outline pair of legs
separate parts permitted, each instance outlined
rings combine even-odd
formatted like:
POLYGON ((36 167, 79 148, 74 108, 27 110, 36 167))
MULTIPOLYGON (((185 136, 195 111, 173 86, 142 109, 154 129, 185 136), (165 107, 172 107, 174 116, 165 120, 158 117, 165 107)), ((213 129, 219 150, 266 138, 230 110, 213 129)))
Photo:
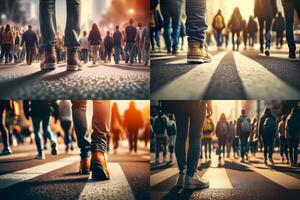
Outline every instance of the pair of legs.
POLYGON ((159 155, 161 147, 162 147, 163 151, 163 157, 164 161, 166 159, 167 151, 167 136, 162 136, 164 137, 156 137, 155 140, 155 150, 156 158, 156 162, 159 162, 159 155))
POLYGON ((160 50, 161 45, 160 44, 160 33, 161 35, 160 31, 155 28, 151 27, 150 30, 150 39, 152 50, 155 50, 155 43, 156 45, 160 50))
POLYGON ((120 61, 121 47, 117 46, 114 47, 115 52, 114 56, 115 64, 119 64, 120 61))
POLYGON ((248 150, 248 138, 240 138, 240 147, 241 145, 240 152, 242 160, 244 160, 245 156, 247 156, 248 150))
POLYGON ((1 60, 2 60, 4 56, 5 60, 5 63, 8 63, 12 58, 12 54, 10 53, 12 46, 12 44, 2 44, 1 47, 1 60))
POLYGON ((226 149, 227 157, 229 157, 231 152, 232 142, 233 141, 227 141, 226 144, 226 149))
POLYGON ((12 152, 9 149, 9 134, 8 130, 6 126, 6 115, 7 109, 2 106, 0 106, 0 131, 2 139, 3 146, 3 150, 2 153, 8 152, 6 153, 12 152))
POLYGON ((276 31, 276 44, 277 48, 281 48, 283 44, 283 32, 282 31, 278 31, 277 33, 276 31))
POLYGON ((280 154, 282 158, 283 160, 285 155, 285 157, 288 161, 289 160, 288 151, 288 140, 284 137, 286 136, 281 136, 280 139, 280 154))
POLYGON ((259 33, 260 47, 260 51, 263 52, 264 48, 264 44, 266 49, 270 49, 271 42, 272 36, 271 31, 271 27, 273 19, 271 18, 266 19, 262 18, 258 18, 259 24, 259 33))
POLYGON ((232 32, 232 40, 233 50, 237 50, 238 51, 239 50, 239 46, 241 42, 240 37, 240 32, 232 32), (237 48, 234 47, 238 46, 237 47, 237 48), (235 38, 236 35, 236 40, 235 38))
POLYGON ((83 49, 81 50, 82 52, 82 59, 86 64, 88 62, 89 58, 89 50, 87 49, 83 49))
POLYGON ((135 51, 135 43, 133 43, 127 42, 125 46, 125 50, 124 48, 125 54, 125 61, 127 64, 130 60, 131 65, 132 64, 134 63, 135 51))
POLYGON ((221 47, 223 42, 222 37, 222 31, 216 31, 215 34, 215 38, 217 43, 217 47, 221 47))
MULTIPOLYGON (((212 144, 212 139, 207 138, 203 138, 202 141, 202 146, 204 146, 204 152, 206 160, 207 158, 207 151, 209 155, 209 158, 211 158, 211 149, 212 145, 211 142, 212 144)), ((202 152, 202 147, 201 146, 201 150, 202 152)), ((200 154, 204 155, 202 153, 200 154)))
POLYGON ((274 143, 274 139, 272 138, 263 138, 264 152, 264 158, 266 162, 267 159, 272 160, 273 151, 274 143))
POLYGON ((100 46, 98 45, 92 45, 91 48, 93 60, 93 64, 96 64, 97 60, 98 62, 99 56, 99 52, 100 46))
POLYGON ((223 153, 223 159, 225 156, 225 148, 226 144, 225 140, 219 139, 218 142, 219 156, 219 160, 221 160, 221 156, 223 153))
POLYGON ((298 152, 299 138, 289 138, 288 140, 290 161, 292 165, 297 165, 298 156, 298 152))
POLYGON ((112 49, 106 48, 105 49, 105 61, 106 59, 107 58, 109 62, 111 61, 112 49))
POLYGON ((27 64, 31 65, 33 61, 33 57, 35 52, 35 47, 26 47, 26 60, 27 64))
POLYGON ((249 47, 252 47, 250 48, 254 47, 255 40, 256 36, 256 34, 250 33, 249 36, 249 41, 248 39, 249 43, 249 47))
POLYGON ((64 132, 64 140, 66 147, 66 151, 68 151, 70 146, 71 145, 72 145, 71 129, 72 122, 67 120, 61 120, 61 126, 64 132))
POLYGON ((129 129, 128 131, 129 147, 130 152, 132 151, 137 152, 137 148, 138 136, 138 129, 129 129))
POLYGON ((255 155, 257 151, 257 141, 254 141, 250 142, 250 150, 253 156, 254 155, 255 155))

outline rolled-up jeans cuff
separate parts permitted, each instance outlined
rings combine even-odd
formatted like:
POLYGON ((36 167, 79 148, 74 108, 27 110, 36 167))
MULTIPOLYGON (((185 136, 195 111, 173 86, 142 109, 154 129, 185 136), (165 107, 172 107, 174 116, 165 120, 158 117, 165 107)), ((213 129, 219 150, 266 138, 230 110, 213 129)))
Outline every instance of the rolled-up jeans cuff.
POLYGON ((91 154, 91 150, 88 146, 87 148, 82 148, 81 150, 80 157, 83 158, 89 158, 91 154))
POLYGON ((107 149, 106 142, 104 141, 99 142, 101 143, 92 144, 91 146, 91 150, 92 152, 95 151, 100 151, 104 153, 105 153, 107 149))

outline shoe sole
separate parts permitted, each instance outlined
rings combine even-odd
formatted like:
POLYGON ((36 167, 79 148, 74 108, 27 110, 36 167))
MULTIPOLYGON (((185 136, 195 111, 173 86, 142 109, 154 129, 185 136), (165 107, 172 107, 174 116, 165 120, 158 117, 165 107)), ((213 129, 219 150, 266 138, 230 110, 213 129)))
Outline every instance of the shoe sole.
POLYGON ((183 189, 193 189, 191 190, 200 189, 209 188, 209 184, 207 185, 191 185, 187 186, 185 185, 184 184, 183 189))
POLYGON ((187 58, 187 63, 192 64, 196 64, 199 63, 197 64, 211 63, 211 60, 210 60, 203 58, 187 58))
POLYGON ((99 168, 100 167, 91 167, 90 171, 92 172, 92 178, 96 180, 108 180, 110 179, 109 175, 108 177, 104 170, 99 168))
POLYGON ((77 71, 82 70, 76 65, 67 65, 67 71, 77 71))
POLYGON ((47 63, 49 64, 45 64, 44 66, 41 66, 41 70, 54 70, 56 68, 56 64, 54 63, 47 63))

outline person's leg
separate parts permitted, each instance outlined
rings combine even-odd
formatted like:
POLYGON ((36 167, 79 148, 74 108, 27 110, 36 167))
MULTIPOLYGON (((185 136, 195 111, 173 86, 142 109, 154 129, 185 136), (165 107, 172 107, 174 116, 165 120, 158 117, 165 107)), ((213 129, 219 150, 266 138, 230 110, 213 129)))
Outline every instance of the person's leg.
MULTIPOLYGON (((290 54, 294 54, 291 56, 295 57, 296 46, 295 44, 293 28, 294 22, 294 11, 295 7, 294 6, 294 2, 289 0, 282 0, 282 3, 284 10, 286 22, 286 38, 287 40, 290 53, 290 54)), ((295 2, 297 2, 296 0, 295 2)))
POLYGON ((264 21, 265 23, 264 19, 260 18, 258 18, 259 26, 259 35, 260 47, 260 51, 263 52, 264 46, 264 21))
POLYGON ((241 158, 244 159, 244 140, 242 139, 240 139, 240 150, 241 158))
POLYGON ((64 141, 66 146, 66 150, 70 149, 69 148, 69 144, 71 143, 71 133, 70 135, 71 129, 71 121, 63 120, 61 122, 62 129, 63 127, 64 135, 64 141))
POLYGON ((208 142, 209 158, 211 158, 212 142, 212 139, 209 139, 208 142))
MULTIPOLYGON (((138 129, 134 130, 134 138, 133 143, 134 147, 134 151, 137 152, 137 148, 138 138, 138 129)), ((167 139, 165 142, 165 150, 166 152, 167 139)))
POLYGON ((90 155, 90 151, 91 147, 88 137, 89 137, 88 130, 86 115, 86 111, 87 101, 85 100, 73 100, 72 103, 72 109, 73 121, 75 132, 77 137, 78 147, 80 148, 81 152, 80 156, 82 157, 80 158, 88 158, 90 155))
POLYGON ((73 49, 73 48, 77 49, 80 45, 79 41, 80 29, 80 6, 81 0, 67 0, 67 20, 66 24, 64 41, 67 48, 69 48, 73 49))
POLYGON ((5 123, 6 115, 6 109, 2 108, 1 107, 0 114, 0 131, 2 139, 3 146, 3 150, 7 150, 9 147, 9 142, 8 131, 6 127, 6 121, 5 123))
POLYGON ((189 120, 187 116, 185 115, 176 115, 176 119, 177 131, 175 146, 175 153, 180 173, 184 173, 184 171, 186 168, 186 144, 189 120))
POLYGON ((134 62, 135 57, 135 53, 137 49, 137 47, 135 43, 130 44, 132 45, 132 47, 130 53, 130 63, 133 64, 134 62))
POLYGON ((274 144, 274 140, 272 139, 270 140, 269 149, 269 159, 272 159, 273 153, 274 144))
POLYGON ((173 2, 172 1, 172 5, 168 5, 172 7, 171 13, 172 17, 172 42, 173 40, 172 49, 173 53, 176 53, 178 49, 179 40, 180 34, 180 26, 182 15, 182 2, 181 0, 177 0, 173 2))
POLYGON ((54 46, 56 42, 56 36, 55 38, 56 28, 56 19, 55 14, 56 16, 55 7, 55 0, 40 0, 39 10, 40 16, 39 14, 40 20, 40 28, 42 40, 42 45, 45 49, 45 47, 54 46))
POLYGON ((53 132, 50 130, 49 125, 50 117, 50 113, 49 115, 42 116, 42 122, 43 132, 47 139, 48 138, 50 140, 51 144, 51 154, 53 155, 57 155, 56 141, 54 139, 53 132))
POLYGON ((295 138, 294 153, 294 161, 295 165, 299 164, 297 163, 298 161, 298 150, 299 142, 299 138, 295 138))
POLYGON ((267 19, 266 22, 265 27, 266 25, 266 30, 265 28, 266 34, 266 48, 269 49, 270 49, 271 42, 272 38, 271 28, 272 22, 273 21, 270 17, 270 19, 267 19))
POLYGON ((130 153, 133 149, 133 132, 130 128, 130 130, 128 130, 128 135, 129 149, 130 153))
POLYGON ((168 138, 167 137, 163 137, 162 139, 163 153, 163 157, 164 161, 166 161, 167 149, 167 142, 168 138))
POLYGON ((170 52, 171 50, 171 42, 172 44, 171 37, 171 22, 170 9, 167 1, 160 3, 160 7, 163 19, 164 19, 163 22, 164 34, 163 34, 165 41, 167 50, 170 52))
POLYGON ((151 47, 154 52, 155 48, 155 44, 154 40, 155 34, 155 28, 151 27, 150 28, 150 39, 151 47))
POLYGON ((41 155, 42 155, 43 151, 42 147, 42 143, 41 141, 42 139, 40 131, 40 124, 42 120, 42 118, 38 116, 32 116, 33 130, 34 128, 35 141, 37 148, 38 154, 41 155))
POLYGON ((161 144, 161 139, 158 137, 156 137, 155 140, 155 158, 156 162, 159 162, 159 156, 161 144))

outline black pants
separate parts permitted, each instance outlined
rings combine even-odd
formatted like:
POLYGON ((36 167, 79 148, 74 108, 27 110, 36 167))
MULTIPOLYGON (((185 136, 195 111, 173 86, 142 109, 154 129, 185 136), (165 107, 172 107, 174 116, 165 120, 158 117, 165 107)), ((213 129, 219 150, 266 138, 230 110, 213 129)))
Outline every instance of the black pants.
POLYGON ((0 106, 0 129, 2 140, 2 141, 4 148, 8 148, 9 140, 8 132, 5 121, 6 117, 6 112, 7 112, 6 108, 4 108, 0 106))
MULTIPOLYGON (((204 138, 202 140, 202 145, 204 146, 205 158, 207 158, 207 150, 209 152, 209 156, 211 156, 211 148, 212 144, 211 146, 212 139, 204 138)), ((201 153, 202 151, 202 146, 201 148, 201 153)), ((201 154, 203 155, 202 152, 201 154)))
POLYGON ((33 60, 33 56, 35 52, 35 47, 26 47, 26 60, 27 64, 31 65, 29 64, 31 64, 33 60))
POLYGON ((137 147, 138 133, 138 129, 130 129, 132 130, 128 130, 129 147, 130 153, 133 149, 136 153, 137 151, 137 147))
POLYGON ((65 145, 69 145, 70 144, 72 140, 70 132, 71 132, 71 123, 72 125, 71 121, 66 120, 62 120, 61 122, 61 126, 64 132, 64 139, 65 145))
POLYGON ((267 158, 272 159, 273 149, 274 144, 274 140, 272 137, 271 139, 267 138, 263 138, 264 150, 264 159, 267 160, 267 158))
POLYGON ((289 138, 288 141, 289 148, 289 152, 290 160, 291 164, 297 164, 298 154, 298 148, 299 142, 299 138, 289 138))
POLYGON ((280 154, 281 156, 285 155, 287 159, 288 157, 288 143, 287 139, 283 136, 281 136, 280 139, 280 154))

